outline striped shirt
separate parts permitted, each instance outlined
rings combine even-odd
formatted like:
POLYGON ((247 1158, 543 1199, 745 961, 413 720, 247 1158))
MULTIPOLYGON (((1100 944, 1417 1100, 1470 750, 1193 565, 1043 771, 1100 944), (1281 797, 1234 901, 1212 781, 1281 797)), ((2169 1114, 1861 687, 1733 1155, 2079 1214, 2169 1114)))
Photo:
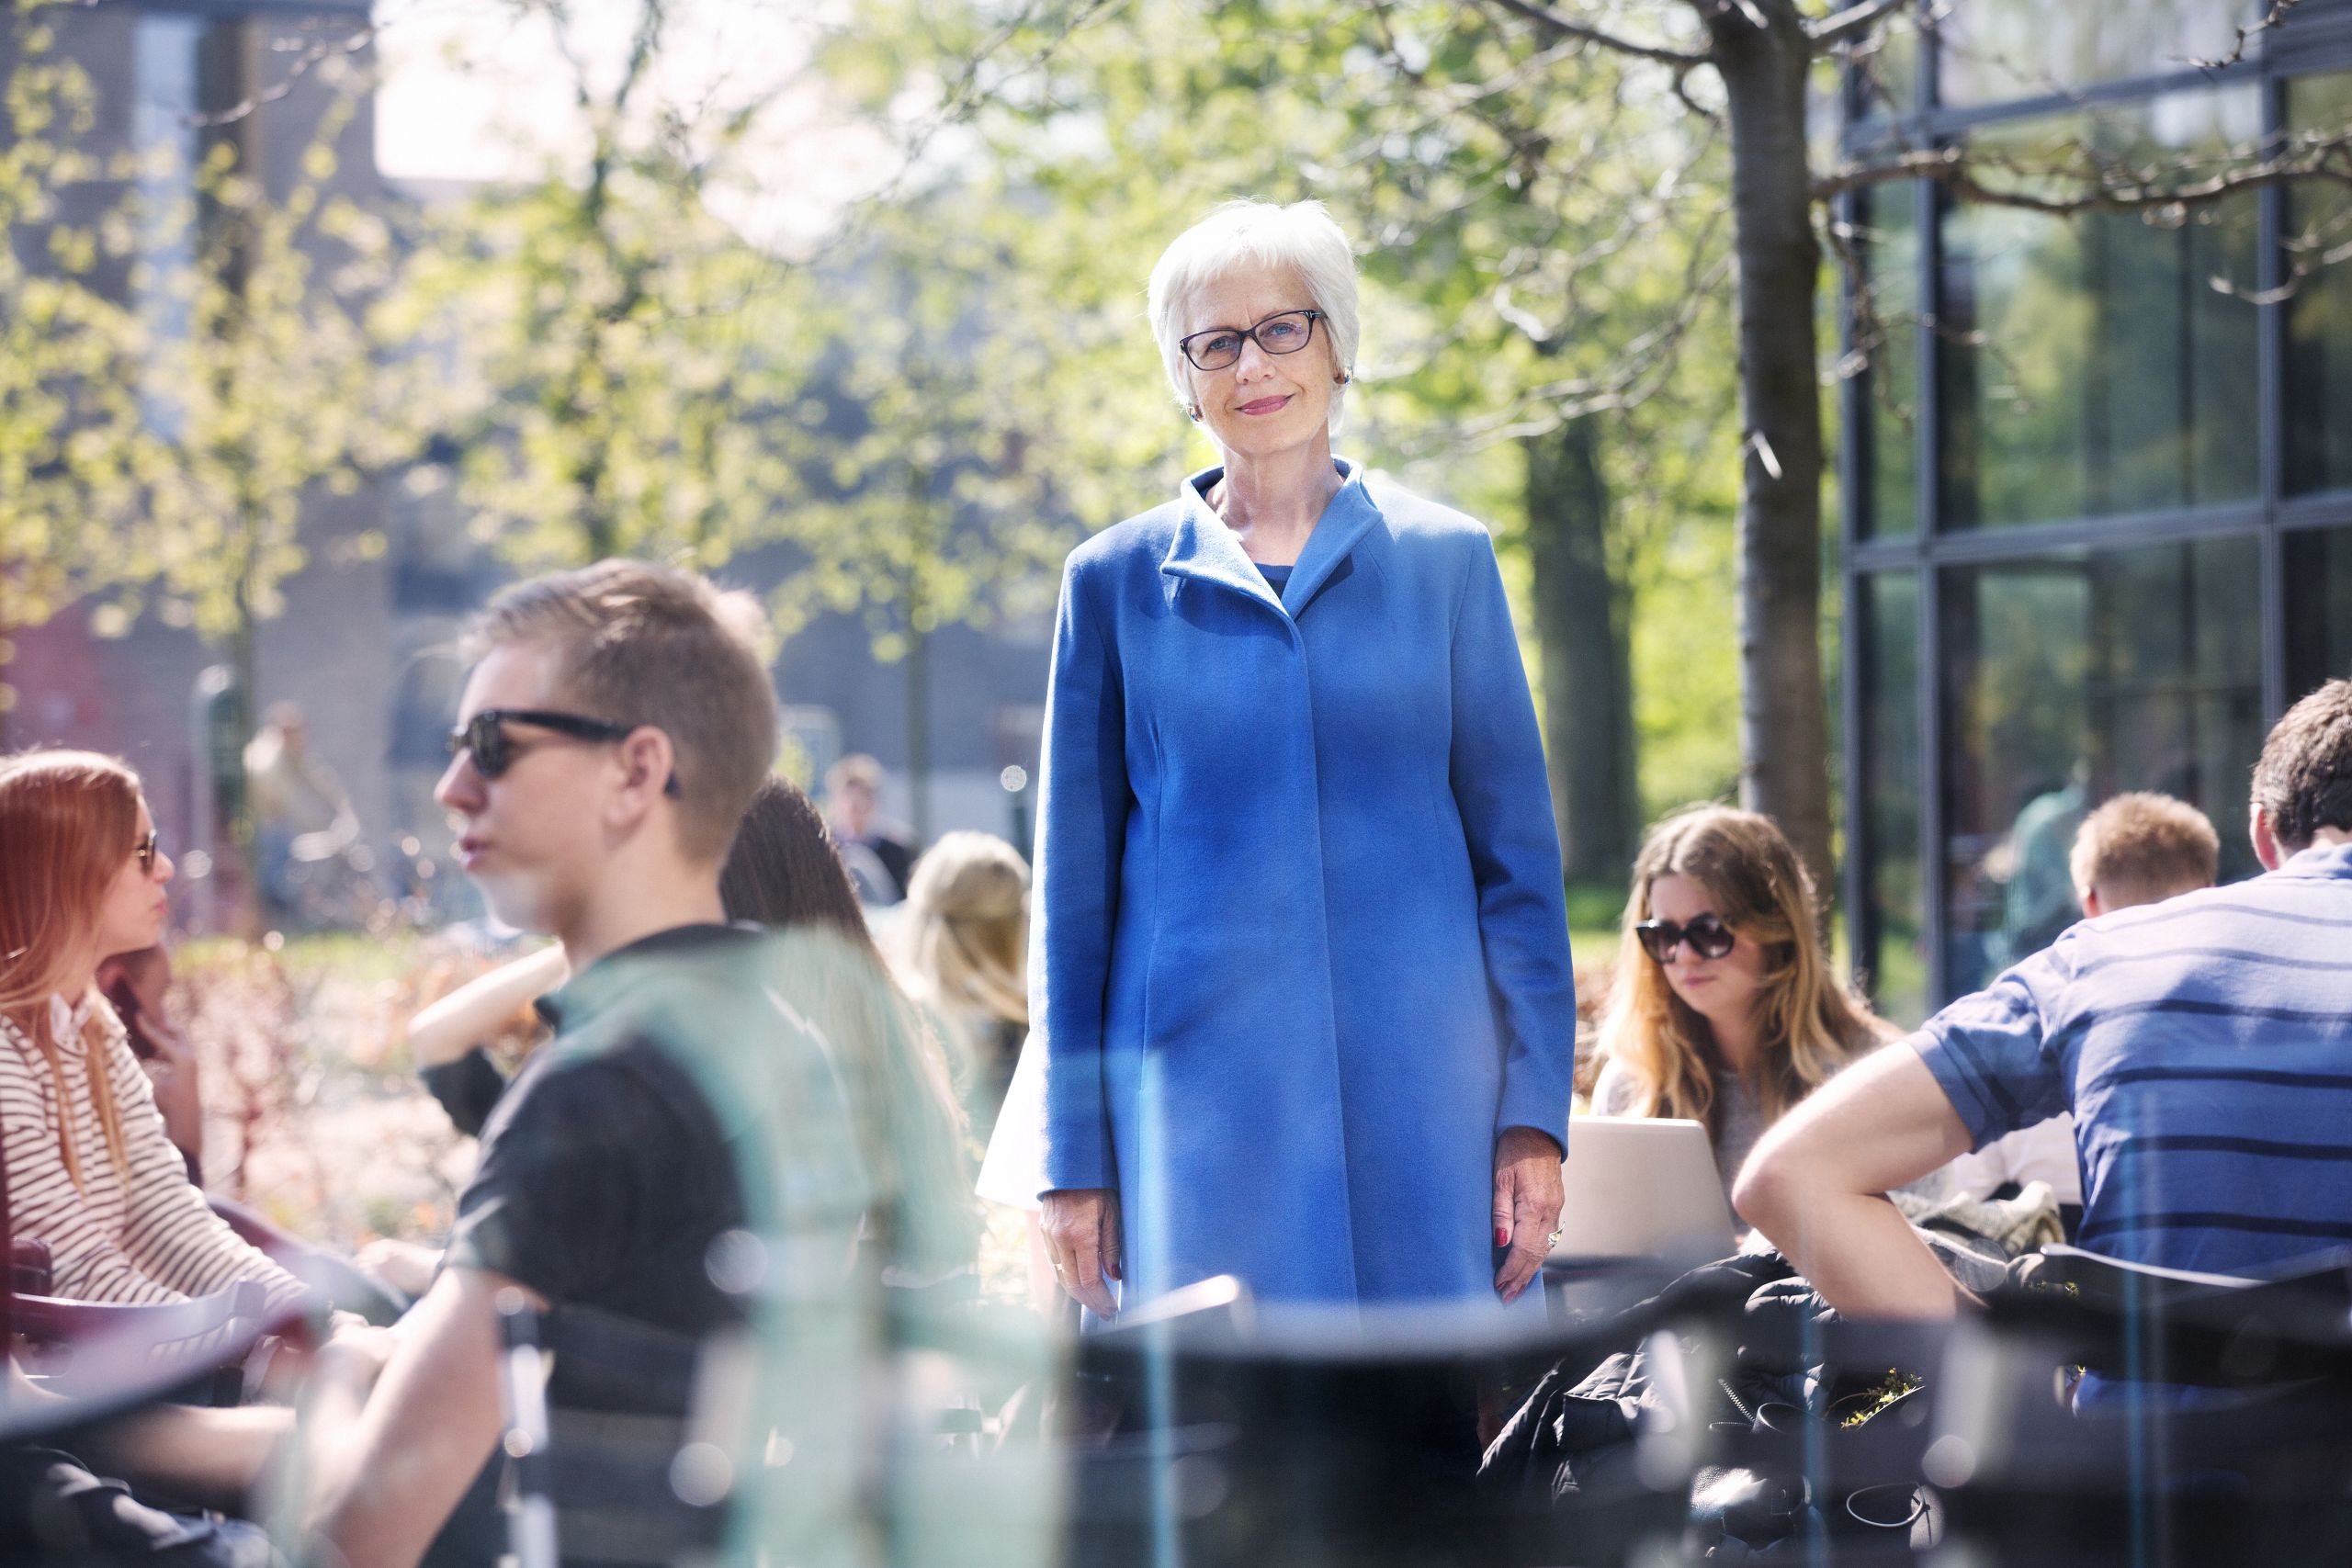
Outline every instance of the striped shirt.
POLYGON ((2234 1275, 2263 1271, 2352 1242, 2352 846, 2314 846, 2267 875, 2088 920, 2004 974, 1986 990, 1951 1004, 1911 1038, 1979 1146, 2017 1128, 2071 1110, 2084 1193, 2083 1247, 2125 1260, 2234 1275))
POLYGON ((0 1016, 0 1129, 4 1129, 9 1201, 15 1235, 46 1242, 52 1260, 52 1293, 69 1299, 127 1303, 166 1303, 211 1292, 248 1279, 266 1285, 272 1310, 302 1295, 301 1284, 229 1229, 188 1179, 184 1159, 167 1137, 150 1087, 118 1019, 100 1003, 97 1013, 107 1032, 102 1051, 128 1158, 128 1182, 110 1156, 88 1085, 90 1053, 78 1031, 62 1039, 59 1051, 83 1187, 75 1188, 59 1149, 57 1091, 46 1061, 13 1020, 0 1016))

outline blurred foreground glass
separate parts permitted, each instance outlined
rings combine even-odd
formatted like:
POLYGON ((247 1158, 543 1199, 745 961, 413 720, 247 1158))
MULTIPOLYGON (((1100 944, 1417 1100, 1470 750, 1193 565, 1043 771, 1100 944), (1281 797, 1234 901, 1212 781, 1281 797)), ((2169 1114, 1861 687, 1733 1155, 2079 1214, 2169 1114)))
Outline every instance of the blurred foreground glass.
POLYGON ((2256 870, 2244 831, 2248 774, 2267 728, 2262 701, 2258 540, 2242 536, 2056 556, 2028 562, 1949 570, 1942 581, 1946 916, 1948 981, 1953 994, 1976 988, 2005 967, 2046 945, 2078 917, 2067 863, 2075 829, 2088 809, 2123 790, 2162 790, 2199 807, 2221 830, 2224 882, 2256 870))

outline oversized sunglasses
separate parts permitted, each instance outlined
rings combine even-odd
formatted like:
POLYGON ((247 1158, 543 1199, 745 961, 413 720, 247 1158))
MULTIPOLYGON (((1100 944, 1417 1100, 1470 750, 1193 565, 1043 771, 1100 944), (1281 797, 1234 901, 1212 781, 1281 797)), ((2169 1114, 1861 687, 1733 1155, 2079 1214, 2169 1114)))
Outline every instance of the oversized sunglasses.
POLYGON ((142 874, 152 877, 159 851, 159 833, 155 830, 152 830, 134 844, 134 852, 142 874))
POLYGON ((1325 315, 1319 310, 1305 309, 1273 313, 1248 328, 1216 327, 1185 336, 1179 344, 1187 360, 1203 372, 1228 367, 1239 359, 1244 343, 1254 342, 1268 355, 1283 355, 1303 350, 1312 339, 1314 323, 1325 315))
MULTIPOLYGON (((472 716, 466 724, 451 731, 446 739, 450 757, 469 753, 475 769, 486 779, 495 780, 507 771, 526 748, 518 746, 504 728, 509 724, 526 724, 583 740, 611 743, 627 738, 637 727, 588 716, 548 710, 484 709, 472 716)), ((674 797, 681 792, 674 772, 663 784, 664 794, 674 797)))
POLYGON ((1686 924, 1655 919, 1636 923, 1634 933, 1645 953, 1660 964, 1667 963, 1678 946, 1687 942, 1695 954, 1703 959, 1719 959, 1729 953, 1736 942, 1735 933, 1714 914, 1711 912, 1697 916, 1686 924))

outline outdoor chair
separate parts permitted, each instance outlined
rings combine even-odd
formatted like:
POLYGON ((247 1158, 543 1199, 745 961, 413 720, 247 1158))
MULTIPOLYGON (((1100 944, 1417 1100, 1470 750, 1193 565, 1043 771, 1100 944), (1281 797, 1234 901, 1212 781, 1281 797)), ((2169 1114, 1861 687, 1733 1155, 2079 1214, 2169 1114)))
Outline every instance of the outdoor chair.
POLYGON ((172 1388, 175 1401, 232 1407, 244 1398, 250 1358, 272 1325, 265 1320, 266 1292, 257 1282, 243 1282, 208 1295, 171 1303, 134 1304, 85 1302, 17 1292, 10 1304, 19 1364, 29 1377, 59 1393, 87 1398, 107 1397, 130 1387, 172 1388))
POLYGON ((2343 1561, 2352 1553, 2352 1269, 2337 1256, 2267 1279, 2211 1276, 2125 1263, 2069 1248, 2053 1248, 2015 1270, 2015 1283, 1988 1296, 1985 1311, 1953 1325, 1937 1379, 1942 1389, 1921 1471, 1948 1504, 1952 1537, 2010 1564, 2163 1559, 2206 1563, 2343 1561), (2068 1381, 2084 1371, 2104 1380, 2100 1398, 2077 1412, 2063 1397, 2068 1381))
POLYGON ((718 1548, 726 1491, 698 1472, 690 1416, 707 1348, 692 1338, 592 1309, 564 1305, 541 1313, 519 1291, 508 1289, 497 1300, 504 1349, 500 1373, 508 1470, 508 1544, 518 1568, 557 1568, 560 1562, 661 1563, 718 1548), (563 1365, 566 1406, 551 1406, 547 1394, 550 1371, 558 1359, 563 1365))

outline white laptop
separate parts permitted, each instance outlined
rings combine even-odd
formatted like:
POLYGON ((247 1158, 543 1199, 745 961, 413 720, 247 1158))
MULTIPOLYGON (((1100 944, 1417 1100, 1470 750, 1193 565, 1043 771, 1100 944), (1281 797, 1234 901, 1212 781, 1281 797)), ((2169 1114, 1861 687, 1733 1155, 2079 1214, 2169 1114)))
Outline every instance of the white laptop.
POLYGON ((1579 1116, 1568 1122, 1569 1149, 1563 1168, 1565 1198, 1558 1239, 1551 1257, 1563 1261, 1649 1257, 1720 1258, 1736 1251, 1736 1230, 1703 1124, 1694 1120, 1579 1116))

